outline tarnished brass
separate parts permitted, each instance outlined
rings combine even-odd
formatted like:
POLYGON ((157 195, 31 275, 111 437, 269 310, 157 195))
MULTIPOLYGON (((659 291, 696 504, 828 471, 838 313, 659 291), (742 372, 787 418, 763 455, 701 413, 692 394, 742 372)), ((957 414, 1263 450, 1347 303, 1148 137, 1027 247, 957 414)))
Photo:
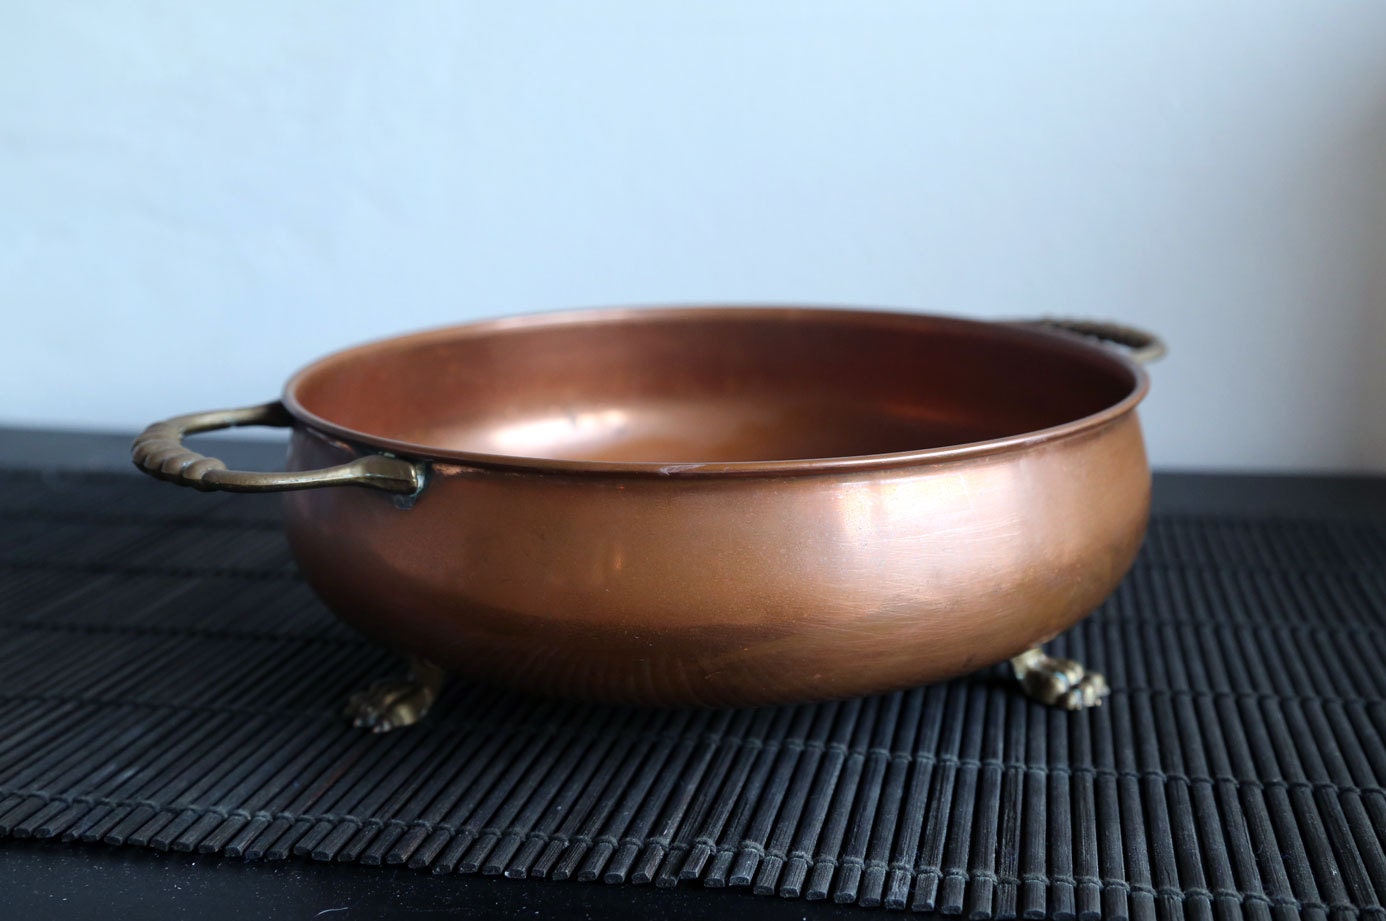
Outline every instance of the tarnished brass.
MULTIPOLYGON (((748 705, 853 696, 935 681, 1020 656, 1089 614, 1130 567, 1145 532, 1151 482, 1136 410, 1149 381, 1132 356, 1088 337, 1125 341, 1146 358, 1160 351, 1155 338, 1109 326, 1065 324, 1073 332, 914 314, 762 306, 588 311, 490 321, 397 338, 328 356, 291 378, 282 408, 294 420, 287 468, 306 477, 274 486, 390 483, 401 493, 427 475, 411 504, 372 490, 316 489, 285 494, 285 527, 304 576, 339 617, 379 640, 452 671, 537 692, 646 704, 748 705), (368 457, 391 466, 385 481, 357 475, 368 457), (323 474, 343 467, 354 472, 324 484, 323 474)), ((1018 666, 1036 690, 1063 705, 1101 696, 1080 669, 1030 656, 1018 666)), ((185 483, 195 461, 143 449, 141 467, 185 483)))
POLYGON ((231 471, 219 459, 207 457, 184 446, 181 440, 185 435, 234 427, 254 425, 284 427, 293 426, 293 419, 278 401, 245 408, 211 411, 185 415, 152 424, 137 437, 132 446, 132 459, 137 467, 156 478, 205 491, 215 490, 245 492, 285 491, 333 486, 362 485, 397 493, 415 493, 423 480, 418 468, 411 462, 378 454, 366 454, 348 462, 318 470, 290 472, 231 471))
POLYGON ((1101 705, 1103 698, 1111 693, 1103 674, 1089 670, 1074 660, 1050 657, 1037 646, 1011 659, 1011 665, 1026 694, 1032 698, 1050 706, 1058 706, 1070 710, 1079 710, 1101 705))
POLYGON ((423 717, 431 707, 441 689, 445 676, 443 669, 418 656, 408 656, 408 677, 378 681, 368 688, 354 694, 349 699, 343 714, 358 728, 365 728, 374 733, 381 733, 411 725, 423 717))
POLYGON ((1036 321, 1024 321, 1036 326, 1080 335, 1123 346, 1129 350, 1129 358, 1142 364, 1151 364, 1163 357, 1167 351, 1164 342, 1153 334, 1143 330, 1106 321, 1081 320, 1065 318, 1043 318, 1036 321))

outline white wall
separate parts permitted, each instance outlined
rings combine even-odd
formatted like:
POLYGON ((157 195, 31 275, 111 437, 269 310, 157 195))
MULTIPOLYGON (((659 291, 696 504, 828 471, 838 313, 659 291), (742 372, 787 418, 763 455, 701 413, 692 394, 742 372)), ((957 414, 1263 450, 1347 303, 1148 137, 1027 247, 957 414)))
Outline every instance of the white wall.
POLYGON ((846 302, 991 317, 1054 313, 1119 319, 1159 330, 1172 344, 1143 417, 1159 466, 1386 470, 1386 3, 1283 0, 1168 2, 812 2, 788 0, 423 3, 10 3, 0 16, 0 423, 133 429, 164 414, 267 400, 293 368, 329 349, 402 330, 492 315, 580 305, 704 300, 846 302))

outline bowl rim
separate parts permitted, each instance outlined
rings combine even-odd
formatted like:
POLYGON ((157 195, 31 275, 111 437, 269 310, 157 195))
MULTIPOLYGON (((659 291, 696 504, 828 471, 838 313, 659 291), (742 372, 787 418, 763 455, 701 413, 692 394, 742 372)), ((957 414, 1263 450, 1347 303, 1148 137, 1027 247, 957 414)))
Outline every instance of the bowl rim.
POLYGON ((924 312, 835 306, 758 304, 719 304, 715 305, 667 305, 582 308, 515 315, 438 327, 377 339, 330 353, 297 370, 285 383, 280 401, 298 423, 319 435, 349 443, 367 451, 466 468, 547 474, 606 475, 663 477, 748 476, 824 473, 920 466, 1022 451, 1100 429, 1131 413, 1149 392, 1150 378, 1143 367, 1122 351, 1074 334, 1061 332, 1022 320, 984 320, 924 312), (908 327, 922 323, 980 332, 1106 361, 1130 374, 1134 385, 1122 399, 1090 414, 1050 427, 982 441, 897 452, 817 458, 752 461, 665 463, 656 462, 579 460, 471 452, 388 438, 335 423, 307 409, 298 398, 297 391, 311 376, 370 352, 420 345, 431 341, 482 337, 510 331, 574 325, 601 325, 728 318, 772 318, 786 322, 839 322, 845 319, 876 325, 908 327))

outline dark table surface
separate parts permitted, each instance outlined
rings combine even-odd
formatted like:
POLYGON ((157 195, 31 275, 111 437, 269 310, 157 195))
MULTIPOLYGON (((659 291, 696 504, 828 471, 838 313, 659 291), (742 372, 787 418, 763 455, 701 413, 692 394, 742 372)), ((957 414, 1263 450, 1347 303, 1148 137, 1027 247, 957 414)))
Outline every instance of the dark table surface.
MULTIPOLYGON (((371 868, 290 861, 274 864, 128 848, 7 841, 0 841, 0 916, 27 919, 85 919, 197 917, 206 921, 247 918, 281 919, 506 918, 715 918, 748 915, 766 919, 861 919, 872 915, 871 910, 753 896, 743 892, 689 887, 667 890, 645 886, 560 883, 458 875, 442 877, 397 867, 371 868)), ((1386 476, 1282 476, 1159 472, 1154 479, 1156 512, 1201 514, 1386 516, 1386 476)), ((128 470, 128 435, 0 428, 0 468, 82 471, 128 470)), ((284 450, 281 442, 204 439, 232 467, 272 469, 284 450)))

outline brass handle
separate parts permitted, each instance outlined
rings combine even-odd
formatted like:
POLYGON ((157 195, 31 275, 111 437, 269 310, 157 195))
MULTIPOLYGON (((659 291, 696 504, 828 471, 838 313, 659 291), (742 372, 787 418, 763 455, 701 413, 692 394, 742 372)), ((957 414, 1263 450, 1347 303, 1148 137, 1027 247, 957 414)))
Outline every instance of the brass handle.
POLYGON ((1166 354, 1166 346, 1159 337, 1143 330, 1106 321, 1094 321, 1059 318, 1043 318, 1033 321, 1027 321, 1025 325, 1036 326, 1084 336, 1123 346, 1130 350, 1132 359, 1142 364, 1149 364, 1158 360, 1166 354))
POLYGON ((189 414, 152 424, 134 440, 131 450, 134 464, 147 474, 172 483, 205 491, 265 492, 352 485, 368 486, 395 493, 412 494, 420 490, 423 480, 420 470, 410 461, 379 454, 368 454, 342 465, 315 470, 295 472, 262 472, 229 470, 221 460, 205 456, 185 447, 181 440, 184 435, 246 425, 285 427, 293 425, 292 417, 278 401, 251 407, 189 414))

